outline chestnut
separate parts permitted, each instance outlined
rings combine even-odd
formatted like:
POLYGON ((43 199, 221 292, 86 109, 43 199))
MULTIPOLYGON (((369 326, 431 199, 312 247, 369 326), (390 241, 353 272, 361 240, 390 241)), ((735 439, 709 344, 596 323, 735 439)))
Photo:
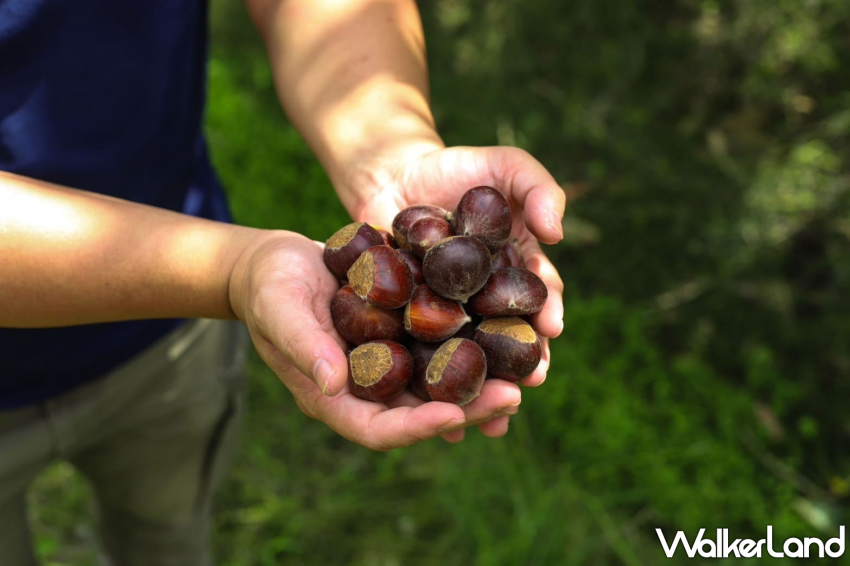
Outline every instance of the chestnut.
POLYGON ((414 292, 404 311, 404 327, 411 336, 422 342, 436 342, 445 340, 451 337, 467 323, 472 321, 460 304, 456 301, 439 296, 430 289, 426 283, 416 287, 414 292))
POLYGON ((337 331, 347 342, 358 345, 371 341, 381 339, 402 342, 406 340, 406 334, 404 329, 403 314, 402 310, 387 310, 371 304, 358 297, 350 285, 346 285, 337 291, 332 300, 330 308, 333 322, 337 331))
POLYGON ((509 256, 505 249, 504 245, 499 251, 493 254, 491 264, 491 272, 502 268, 511 266, 511 261, 509 256))
POLYGON ((438 242, 450 236, 454 235, 451 225, 444 218, 430 217, 425 217, 418 220, 411 225, 408 231, 407 237, 408 243, 415 254, 422 258, 431 247, 438 242))
POLYGON ((474 313, 487 317, 533 314, 541 310, 548 297, 548 291, 545 285, 539 277, 527 269, 520 267, 507 267, 493 271, 486 283, 478 292, 469 299, 468 306, 474 313))
POLYGON ((383 240, 383 245, 386 245, 394 249, 398 249, 398 246, 393 236, 388 231, 381 228, 375 227, 378 232, 381 236, 383 240))
POLYGON ((452 236, 437 243, 427 252, 423 260, 423 271, 426 282, 436 293, 444 297, 464 302, 484 286, 489 276, 491 259, 490 253, 485 245, 477 239, 465 236, 452 236))
POLYGON ((430 205, 414 205, 399 212, 395 217, 392 223, 392 229, 393 235, 399 247, 403 249, 411 249, 407 237, 408 231, 414 222, 425 217, 430 217, 445 218, 447 214, 446 210, 438 206, 430 205))
POLYGON ((425 283, 424 273, 423 275, 421 260, 417 257, 415 253, 409 250, 403 249, 399 249, 399 252, 407 264, 413 278, 415 286, 425 283))
POLYGON ((484 352, 475 342, 462 338, 452 338, 441 345, 433 355, 426 369, 426 389, 432 400, 463 405, 467 404, 479 396, 487 374, 487 363, 484 352))
POLYGON ((370 401, 386 402, 400 395, 407 387, 413 372, 413 363, 411 355, 404 346, 393 341, 385 340, 378 340, 365 343, 352 350, 349 354, 349 382, 352 392, 359 398, 370 401))
POLYGON ((426 369, 433 355, 441 345, 441 343, 428 343, 416 341, 411 346, 409 350, 413 361, 413 373, 410 382, 410 389, 417 397, 424 401, 430 401, 432 400, 427 390, 426 383, 426 369))
POLYGON ((503 246, 510 236, 512 225, 512 215, 510 205, 504 195, 496 189, 488 186, 478 186, 469 190, 461 197, 453 216, 456 234, 475 237, 481 240, 489 249, 491 253, 496 253, 503 246))
POLYGON ((536 368, 541 360, 542 348, 538 335, 528 323, 517 317, 499 317, 484 320, 475 331, 474 340, 484 352, 487 360, 487 368, 489 376, 513 382, 517 382, 529 376, 536 368))
POLYGON ((348 279, 353 290, 361 298, 377 306, 388 309, 394 309, 402 307, 408 302, 413 292, 414 286, 413 278, 407 263, 398 251, 383 245, 378 245, 370 248, 363 252, 348 271, 348 279))
POLYGON ((337 279, 344 280, 348 271, 361 254, 370 247, 383 244, 383 239, 378 231, 370 225, 358 222, 347 225, 336 232, 327 241, 323 253, 323 259, 326 266, 337 279))
POLYGON ((513 238, 506 243, 502 248, 503 253, 504 252, 512 267, 524 267, 525 263, 523 253, 521 247, 517 238, 513 238))

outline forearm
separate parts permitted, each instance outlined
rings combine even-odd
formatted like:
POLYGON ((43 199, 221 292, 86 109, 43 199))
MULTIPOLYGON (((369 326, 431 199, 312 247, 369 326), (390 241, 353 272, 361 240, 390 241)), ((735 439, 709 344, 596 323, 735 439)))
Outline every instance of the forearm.
POLYGON ((428 84, 424 38, 418 11, 414 0, 245 0, 250 12, 266 44, 280 98, 289 116, 320 159, 349 211, 354 212, 370 195, 363 192, 379 190, 380 178, 366 184, 354 178, 364 173, 362 165, 383 156, 400 152, 421 153, 442 147, 442 142, 436 132, 428 100, 428 84))
POLYGON ((228 280, 232 269, 239 256, 256 235, 257 230, 194 218, 173 212, 59 186, 0 172, 0 327, 41 327, 136 319, 194 317, 233 318, 228 295, 228 280))

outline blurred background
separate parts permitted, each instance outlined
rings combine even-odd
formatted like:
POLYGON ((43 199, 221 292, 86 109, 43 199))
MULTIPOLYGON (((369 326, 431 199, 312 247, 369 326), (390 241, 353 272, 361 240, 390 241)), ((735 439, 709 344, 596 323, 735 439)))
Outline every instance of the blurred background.
MULTIPOLYGON (((834 537, 850 506, 850 296, 850 3, 845 0, 705 0, 645 1, 433 0, 421 4, 428 42, 434 111, 447 144, 520 146, 541 159, 571 196, 563 243, 547 249, 566 281, 565 332, 553 345, 552 368, 544 388, 524 391, 523 407, 505 438, 492 441, 473 431, 456 447, 438 440, 383 455, 353 445, 301 414, 285 389, 254 353, 250 361, 250 411, 238 460, 218 502, 215 545, 220 565, 546 565, 700 563, 683 557, 665 560, 654 528, 671 534, 726 527, 732 537, 762 538, 769 523, 777 537, 834 537)), ((290 229, 323 241, 348 219, 321 168, 280 111, 262 46, 238 1, 213 0, 208 127, 214 157, 239 223, 290 229)), ((58 464, 40 477, 31 496, 38 551, 46 564, 94 565, 94 527, 86 486, 70 467, 58 464)))

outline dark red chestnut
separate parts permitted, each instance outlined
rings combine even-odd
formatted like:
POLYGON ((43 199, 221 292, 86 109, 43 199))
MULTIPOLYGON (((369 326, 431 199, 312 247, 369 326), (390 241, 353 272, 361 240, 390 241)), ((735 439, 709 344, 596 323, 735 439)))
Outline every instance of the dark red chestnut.
POLYGON ((491 271, 506 267, 524 267, 524 260, 522 251, 520 246, 518 240, 515 238, 505 243, 493 257, 491 264, 491 271))
POLYGON ((410 346, 410 351, 413 361, 413 372, 410 383, 410 389, 417 397, 424 401, 430 401, 432 400, 427 391, 426 382, 426 369, 433 355, 441 345, 441 343, 428 343, 416 341, 410 346))
POLYGON ((475 342, 461 338, 452 338, 441 345, 433 355, 426 369, 426 389, 432 400, 464 405, 470 402, 480 395, 487 373, 487 362, 483 351, 475 342))
POLYGON ((344 280, 348 271, 361 254, 370 247, 383 244, 383 239, 379 232, 369 225, 364 223, 352 223, 340 229, 327 240, 323 253, 324 262, 333 275, 339 279, 344 280))
POLYGON ((484 286, 489 276, 491 259, 490 252, 482 242, 475 238, 463 236, 453 236, 438 242, 427 252, 423 261, 423 271, 427 284, 438 294, 444 297, 464 302, 484 286))
POLYGON ((426 217, 418 220, 411 225, 407 235, 408 243, 415 254, 421 258, 425 256, 426 252, 435 244, 440 241, 453 235, 452 227, 444 218, 430 217, 426 217))
POLYGON ((509 238, 512 226, 512 215, 510 206, 507 200, 501 192, 491 187, 479 186, 469 190, 461 197, 454 214, 455 231, 457 235, 473 236, 481 240, 489 249, 491 253, 496 253, 505 243, 509 238))
POLYGON ((411 249, 407 237, 408 231, 414 222, 425 217, 430 217, 445 218, 447 213, 445 209, 432 205, 414 205, 403 210, 397 214, 393 221, 392 226, 393 235, 399 247, 405 249, 411 249))
POLYGON ((529 376, 537 367, 540 361, 542 353, 542 348, 540 340, 533 328, 525 321, 517 317, 498 317, 484 320, 478 327, 475 332, 474 340, 484 352, 486 357, 488 374, 492 377, 513 382, 517 382, 529 376))
POLYGON ((388 231, 381 228, 375 228, 381 236, 383 240, 383 244, 388 246, 394 249, 398 249, 398 246, 393 236, 388 231))
POLYGON ((352 392, 359 398, 369 401, 386 402, 401 394, 407 387, 413 372, 413 363, 410 353, 402 345, 392 341, 384 340, 366 342, 349 352, 349 382, 352 392))
POLYGON ((348 271, 348 280, 355 293, 361 298, 377 306, 388 309, 394 309, 402 307, 408 302, 413 292, 414 286, 413 278, 407 263, 398 251, 383 245, 378 245, 370 248, 363 252, 348 271))
POLYGON ((517 238, 513 238, 506 243, 502 248, 506 255, 512 267, 524 267, 525 265, 523 253, 521 247, 517 238))
POLYGON ((511 266, 511 262, 507 252, 505 250, 505 246, 497 252, 492 256, 491 267, 491 271, 502 268, 511 266))
POLYGON ((404 249, 399 249, 399 252, 406 262, 411 272, 415 284, 418 285, 425 283, 424 274, 423 275, 421 260, 412 251, 404 249))
POLYGON ((493 271, 483 288, 469 299, 468 306, 474 313, 487 317, 533 314, 541 310, 548 297, 548 291, 542 280, 529 270, 519 267, 508 267, 493 271))
POLYGON ((403 319, 403 312, 399 310, 389 310, 378 307, 359 298, 349 284, 337 291, 331 302, 331 313, 335 328, 347 342, 358 345, 375 340, 391 340, 402 343, 406 338, 403 319))
POLYGON ((404 327, 411 336, 422 342, 436 342, 445 340, 451 337, 465 324, 472 321, 460 304, 456 301, 442 297, 433 292, 428 285, 424 284, 416 287, 414 292, 404 311, 404 327))

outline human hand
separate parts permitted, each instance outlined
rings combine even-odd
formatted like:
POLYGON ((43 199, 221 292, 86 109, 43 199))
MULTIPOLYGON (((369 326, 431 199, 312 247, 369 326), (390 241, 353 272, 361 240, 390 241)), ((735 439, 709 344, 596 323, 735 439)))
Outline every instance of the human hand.
MULTIPOLYGON (((330 302, 339 285, 322 262, 322 244, 290 232, 267 232, 258 237, 240 256, 230 276, 229 295, 234 314, 246 324, 259 354, 292 393, 299 408, 308 416, 322 421, 345 438, 375 450, 385 450, 410 445, 464 425, 469 420, 491 420, 493 412, 474 402, 466 409, 451 404, 434 402, 417 406, 409 400, 415 397, 409 392, 385 405, 359 399, 350 392, 347 379, 348 370, 345 352, 346 344, 334 328, 330 312, 330 302)), ((501 411, 505 415, 515 413, 519 400, 509 395, 494 396, 502 401, 501 411)))
MULTIPOLYGON (((532 324, 541 336, 543 354, 541 362, 535 372, 523 381, 521 385, 533 387, 540 385, 545 379, 550 357, 548 338, 558 337, 563 328, 563 284, 555 268, 542 252, 539 243, 554 244, 562 239, 562 220, 565 204, 564 192, 541 164, 524 150, 508 147, 456 147, 448 148, 433 147, 385 154, 369 162, 351 176, 350 180, 358 194, 367 195, 352 213, 357 220, 389 228, 395 215, 403 208, 416 204, 435 204, 452 211, 465 191, 474 186, 489 185, 502 190, 514 209, 512 237, 518 238, 526 261, 526 266, 543 280, 549 290, 549 297, 542 310, 532 317, 532 324)), ((469 406, 483 413, 505 405, 505 400, 510 399, 512 404, 519 404, 520 396, 517 386, 498 380, 487 380, 481 396, 469 406)), ((484 433, 494 433, 507 430, 507 421, 502 418, 483 425, 484 433)), ((447 440, 456 440, 461 436, 455 432, 447 440)), ((406 398, 412 406, 419 400, 406 398)), ((468 422, 475 421, 468 414, 468 422)))

